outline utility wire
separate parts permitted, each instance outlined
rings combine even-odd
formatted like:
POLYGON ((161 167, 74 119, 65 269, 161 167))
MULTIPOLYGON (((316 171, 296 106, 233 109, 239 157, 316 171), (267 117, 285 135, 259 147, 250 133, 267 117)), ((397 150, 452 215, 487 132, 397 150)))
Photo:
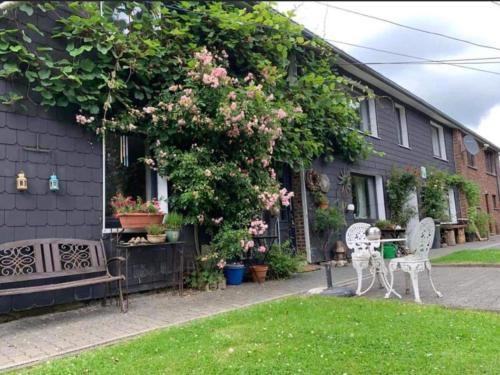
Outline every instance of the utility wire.
POLYGON ((325 39, 326 41, 336 43, 343 44, 355 47, 360 48, 371 50, 388 54, 410 58, 418 60, 436 63, 440 63, 444 65, 448 65, 462 68, 472 70, 493 74, 500 75, 500 72, 487 70, 468 66, 457 64, 459 63, 444 62, 440 62, 439 60, 423 58, 421 57, 396 52, 370 47, 360 45, 331 39, 325 39))
POLYGON ((357 15, 368 18, 384 22, 400 27, 407 29, 441 37, 452 40, 468 44, 483 48, 491 49, 500 51, 500 47, 497 47, 479 43, 452 36, 437 32, 426 30, 411 26, 406 25, 393 21, 386 19, 345 8, 329 4, 323 2, 315 1, 317 3, 326 7, 357 15))

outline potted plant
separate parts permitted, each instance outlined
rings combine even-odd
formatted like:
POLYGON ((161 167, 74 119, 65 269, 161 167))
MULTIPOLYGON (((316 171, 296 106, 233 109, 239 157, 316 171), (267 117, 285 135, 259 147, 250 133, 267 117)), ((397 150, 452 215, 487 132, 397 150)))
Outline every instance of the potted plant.
POLYGON ((177 242, 179 239, 180 233, 184 220, 183 216, 181 214, 174 212, 169 212, 164 219, 164 223, 166 230, 166 237, 169 242, 177 242))
POLYGON ((378 227, 381 230, 392 230, 396 229, 396 224, 388 220, 379 220, 375 222, 374 226, 378 227))
POLYGON ((162 223, 163 214, 160 210, 158 200, 154 199, 150 201, 143 201, 141 197, 137 197, 135 200, 131 197, 126 197, 120 193, 111 198, 111 205, 115 215, 120 221, 122 228, 128 229, 132 229, 144 228, 149 225, 162 223))
POLYGON ((262 283, 265 281, 267 273, 269 268, 267 263, 267 259, 268 251, 267 247, 263 245, 253 246, 251 250, 251 264, 249 268, 252 278, 254 282, 262 283))
POLYGON ((247 257, 247 253, 254 247, 254 243, 246 229, 235 229, 228 225, 224 225, 214 237, 212 243, 214 249, 226 263, 223 270, 228 285, 241 285, 245 271, 245 269, 243 262, 247 257))
POLYGON ((165 242, 166 237, 165 228, 163 225, 157 224, 151 224, 153 225, 149 225, 146 227, 147 235, 147 240, 151 243, 161 243, 165 242))
POLYGON ((328 198, 326 194, 320 191, 314 191, 310 193, 312 194, 315 205, 321 209, 325 209, 329 207, 329 202, 328 198))

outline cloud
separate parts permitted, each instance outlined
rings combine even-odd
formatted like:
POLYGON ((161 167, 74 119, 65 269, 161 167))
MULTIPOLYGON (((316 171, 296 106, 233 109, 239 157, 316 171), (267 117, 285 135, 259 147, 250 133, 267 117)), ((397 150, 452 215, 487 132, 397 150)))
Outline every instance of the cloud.
POLYGON ((478 133, 496 145, 500 147, 500 102, 497 105, 490 109, 488 113, 481 120, 477 130, 478 133))

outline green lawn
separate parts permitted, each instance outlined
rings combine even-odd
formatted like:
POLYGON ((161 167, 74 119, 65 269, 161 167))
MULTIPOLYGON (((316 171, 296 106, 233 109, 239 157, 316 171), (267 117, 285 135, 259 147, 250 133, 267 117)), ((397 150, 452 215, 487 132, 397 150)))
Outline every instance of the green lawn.
POLYGON ((19 373, 26 374, 232 374, 405 374, 497 374, 500 367, 500 314, 447 309, 437 306, 423 306, 392 301, 357 299, 340 299, 316 296, 312 297, 295 297, 259 305, 146 335, 132 341, 83 353, 77 356, 61 359, 19 373))
POLYGON ((486 250, 467 250, 459 251, 445 256, 432 259, 432 264, 483 264, 487 265, 500 264, 500 249, 490 249, 486 250))

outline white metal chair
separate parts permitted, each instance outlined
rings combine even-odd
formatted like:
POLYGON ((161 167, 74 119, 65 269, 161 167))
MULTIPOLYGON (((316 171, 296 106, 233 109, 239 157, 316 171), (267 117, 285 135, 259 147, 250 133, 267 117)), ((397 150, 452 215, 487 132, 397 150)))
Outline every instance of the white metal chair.
MULTIPOLYGON (((398 268, 409 274, 414 292, 415 302, 421 303, 418 280, 418 274, 426 269, 428 274, 431 285, 434 291, 438 297, 443 297, 442 293, 437 290, 434 285, 431 274, 431 263, 429 257, 429 251, 433 242, 435 231, 434 219, 430 218, 424 218, 418 225, 410 236, 408 243, 412 254, 402 257, 392 259, 389 263, 389 270, 391 277, 389 289, 384 298, 389 298, 392 292, 400 297, 393 289, 394 273, 398 268)), ((407 286, 407 293, 409 291, 407 286)))
POLYGON ((387 270, 381 253, 374 249, 380 247, 380 242, 376 241, 369 241, 366 236, 366 231, 371 225, 367 223, 355 223, 348 228, 346 234, 346 244, 349 249, 353 250, 352 257, 352 261, 353 267, 356 271, 358 280, 357 286, 356 295, 362 295, 372 288, 378 274, 380 284, 389 290, 388 283, 386 278, 387 270), (362 291, 363 270, 367 268, 371 275, 373 276, 369 287, 362 291))

